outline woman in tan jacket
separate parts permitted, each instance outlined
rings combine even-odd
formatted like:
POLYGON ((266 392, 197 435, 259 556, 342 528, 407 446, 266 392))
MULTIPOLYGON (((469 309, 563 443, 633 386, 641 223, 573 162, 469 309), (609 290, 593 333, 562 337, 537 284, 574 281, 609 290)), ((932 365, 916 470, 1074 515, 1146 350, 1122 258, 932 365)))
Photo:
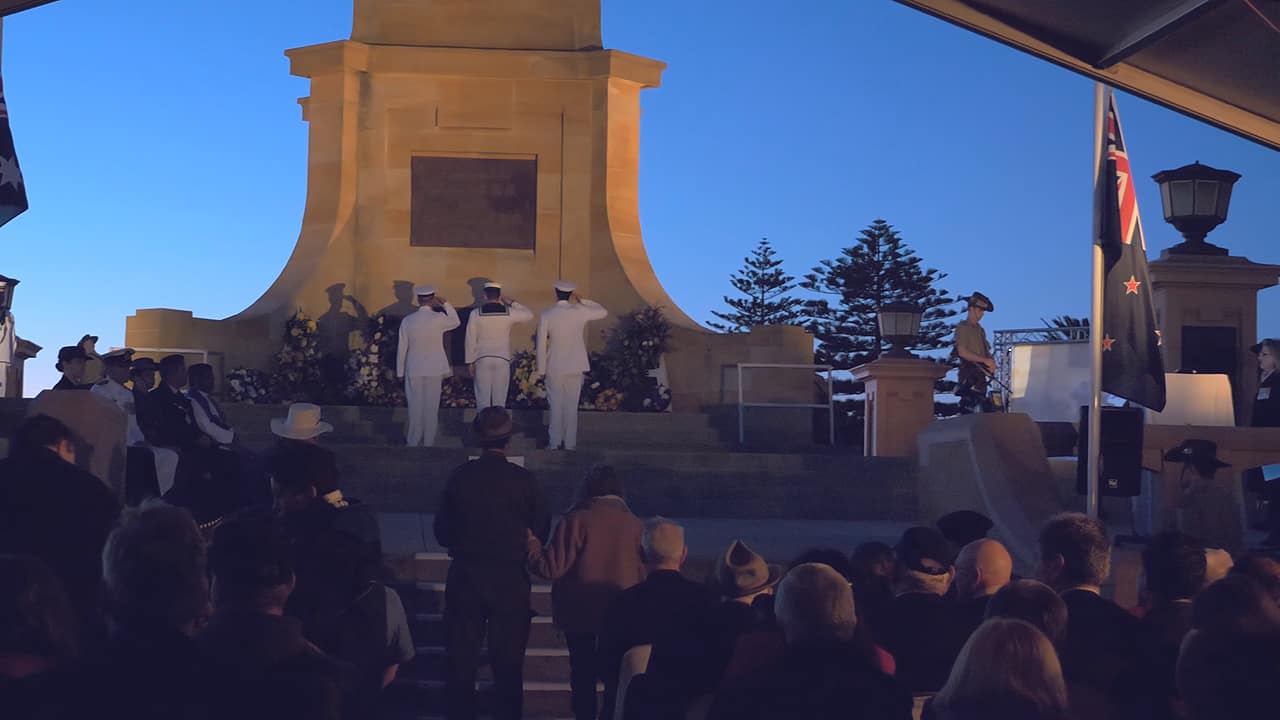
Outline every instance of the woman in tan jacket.
POLYGON ((598 636, 606 609, 617 594, 645 579, 641 545, 643 522, 630 511, 624 500, 622 482, 612 467, 598 466, 589 471, 582 484, 578 500, 558 524, 544 548, 534 538, 530 542, 530 570, 553 581, 552 594, 553 622, 565 635, 570 657, 572 703, 576 720, 593 720, 596 716, 596 684, 599 677, 598 636))

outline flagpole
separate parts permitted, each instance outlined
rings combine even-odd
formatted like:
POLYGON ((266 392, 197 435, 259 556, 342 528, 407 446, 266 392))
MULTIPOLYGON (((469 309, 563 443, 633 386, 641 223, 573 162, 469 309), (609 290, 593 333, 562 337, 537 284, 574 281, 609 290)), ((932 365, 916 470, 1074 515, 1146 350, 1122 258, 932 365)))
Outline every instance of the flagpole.
MULTIPOLYGON (((1099 502, 1100 445, 1103 327, 1104 263, 1103 250, 1098 241, 1096 227, 1091 244, 1092 252, 1092 290, 1090 319, 1091 389, 1088 423, 1088 438, 1086 511, 1090 518, 1097 518, 1099 502)), ((1095 82, 1094 188, 1095 218, 1098 211, 1097 203, 1101 201, 1100 195, 1101 159, 1105 128, 1104 119, 1105 90, 1103 83, 1095 82)))

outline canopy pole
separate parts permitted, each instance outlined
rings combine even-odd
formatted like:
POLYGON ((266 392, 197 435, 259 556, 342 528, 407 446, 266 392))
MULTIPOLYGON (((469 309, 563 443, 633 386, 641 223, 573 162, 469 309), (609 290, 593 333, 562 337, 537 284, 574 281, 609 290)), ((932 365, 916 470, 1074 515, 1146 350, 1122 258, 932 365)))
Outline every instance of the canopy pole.
POLYGON ((1090 334, 1091 370, 1091 389, 1088 422, 1087 490, 1086 501, 1087 514, 1091 518, 1098 518, 1099 502, 1100 446, 1103 325, 1104 269, 1103 249, 1099 243, 1097 219, 1102 211, 1101 163, 1105 129, 1105 89, 1103 83, 1097 82, 1095 88, 1094 178, 1094 211, 1095 223, 1091 247, 1092 254, 1090 334))

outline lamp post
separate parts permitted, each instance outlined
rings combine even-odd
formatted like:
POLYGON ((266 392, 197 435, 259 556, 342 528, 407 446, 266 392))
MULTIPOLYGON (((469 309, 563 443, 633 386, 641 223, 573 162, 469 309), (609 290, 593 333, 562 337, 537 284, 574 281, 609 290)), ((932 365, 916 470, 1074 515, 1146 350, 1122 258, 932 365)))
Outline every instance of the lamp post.
POLYGON ((1206 235, 1226 220, 1233 186, 1241 178, 1240 174, 1203 165, 1198 162, 1175 169, 1162 171, 1152 176, 1159 185, 1165 220, 1176 228, 1184 237, 1185 241, 1168 249, 1171 254, 1198 255, 1228 255, 1227 249, 1205 242, 1206 235))
POLYGON ((0 326, 6 323, 13 303, 14 290, 20 281, 16 279, 0 275, 0 326))
POLYGON ((905 346, 911 345, 919 337, 922 315, 921 307, 909 302, 890 302, 881 306, 878 312, 878 317, 881 336, 893 346, 881 356, 888 358, 911 358, 916 356, 906 350, 905 346))

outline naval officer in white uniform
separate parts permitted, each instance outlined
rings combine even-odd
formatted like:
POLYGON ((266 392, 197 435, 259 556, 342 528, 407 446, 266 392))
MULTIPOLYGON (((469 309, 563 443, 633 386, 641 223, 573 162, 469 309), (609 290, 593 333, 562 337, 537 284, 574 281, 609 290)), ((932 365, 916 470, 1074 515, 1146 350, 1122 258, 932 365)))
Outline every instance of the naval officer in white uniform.
POLYGON ((559 280, 554 285, 557 297, 557 303, 541 313, 536 340, 537 373, 545 376, 550 410, 549 448, 572 450, 576 449, 578 409, 584 373, 591 370, 583 333, 588 322, 608 317, 608 311, 598 303, 577 297, 575 284, 559 280))
POLYGON ((484 285, 485 303, 470 315, 466 329, 465 361, 471 368, 478 411, 490 406, 506 407, 511 374, 511 330, 514 325, 533 320, 532 311, 515 300, 502 296, 502 284, 488 281, 484 285))
MULTIPOLYGON (((134 350, 130 348, 121 348, 101 356, 106 377, 91 387, 90 391, 115 403, 127 416, 126 443, 129 448, 139 448, 150 451, 149 457, 153 459, 158 489, 162 495, 173 487, 180 455, 171 449, 150 446, 138 422, 135 392, 123 384, 131 380, 134 350)), ((146 452, 133 453, 135 458, 147 457, 146 452)))
POLYGON ((406 439, 407 446, 432 446, 435 442, 443 377, 451 373, 451 365, 444 348, 443 337, 446 332, 459 326, 460 322, 455 308, 443 298, 436 296, 434 286, 420 285, 414 289, 420 308, 402 320, 399 332, 397 360, 397 376, 404 378, 409 418, 406 439))

